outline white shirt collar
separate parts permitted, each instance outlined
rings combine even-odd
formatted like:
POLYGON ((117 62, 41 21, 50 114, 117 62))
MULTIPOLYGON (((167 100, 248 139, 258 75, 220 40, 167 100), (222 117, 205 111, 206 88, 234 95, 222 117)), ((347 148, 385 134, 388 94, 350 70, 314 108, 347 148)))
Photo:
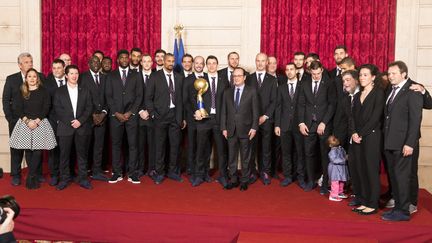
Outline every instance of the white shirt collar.
POLYGON ((405 79, 405 80, 396 85, 393 85, 392 88, 395 87, 399 87, 400 90, 405 84, 408 80, 409 79, 405 79))

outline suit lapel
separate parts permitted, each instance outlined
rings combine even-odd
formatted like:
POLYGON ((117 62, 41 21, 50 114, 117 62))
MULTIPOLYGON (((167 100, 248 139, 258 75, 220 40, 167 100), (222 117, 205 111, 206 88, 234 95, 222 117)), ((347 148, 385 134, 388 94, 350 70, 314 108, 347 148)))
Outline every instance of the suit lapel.
MULTIPOLYGON (((400 97, 404 96, 407 91, 409 90, 409 86, 411 85, 411 81, 409 78, 408 80, 401 89, 396 95, 393 99, 393 101, 391 105, 390 106, 390 110, 392 110, 395 105, 400 99, 400 97)), ((390 94, 391 96, 391 91, 390 94)))
POLYGON ((64 97, 66 98, 66 105, 67 105, 69 110, 72 112, 72 116, 74 115, 73 112, 73 108, 71 98, 69 94, 68 88, 67 85, 68 84, 64 85, 65 89, 64 87, 65 93, 66 93, 64 97))

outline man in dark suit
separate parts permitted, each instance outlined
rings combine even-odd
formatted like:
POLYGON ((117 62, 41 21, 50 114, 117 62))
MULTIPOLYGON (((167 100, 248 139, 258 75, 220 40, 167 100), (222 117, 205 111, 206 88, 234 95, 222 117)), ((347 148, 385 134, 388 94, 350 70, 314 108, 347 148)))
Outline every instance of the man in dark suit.
POLYGON ((305 188, 305 165, 303 153, 303 139, 298 129, 298 100, 301 83, 297 79, 296 67, 294 63, 288 63, 285 72, 287 76, 287 82, 279 86, 278 87, 278 96, 277 107, 275 113, 275 134, 280 137, 282 149, 282 163, 284 178, 279 185, 283 186, 287 186, 293 182, 294 176, 296 176, 299 182, 300 187, 305 188), (295 150, 297 154, 295 163, 292 162, 295 160, 294 152, 295 150), (293 175, 293 169, 296 168, 296 175, 293 175))
MULTIPOLYGON (((51 103, 54 104, 54 96, 57 89, 62 86, 66 84, 67 80, 65 74, 65 64, 63 60, 59 59, 56 59, 52 62, 51 73, 47 78, 44 85, 51 97, 51 103)), ((50 172, 51 179, 50 180, 49 185, 54 186, 58 184, 59 180, 60 149, 60 146, 58 146, 53 149, 49 151, 48 165, 50 172)), ((48 119, 56 135, 57 133, 57 118, 54 106, 51 106, 48 116, 48 119)), ((74 175, 75 162, 74 159, 70 159, 71 175, 74 175)), ((57 141, 60 139, 56 136, 57 141)))
POLYGON ((271 149, 274 119, 274 113, 276 106, 277 84, 277 80, 266 72, 266 66, 268 61, 266 53, 258 53, 255 60, 256 66, 256 71, 248 76, 247 75, 246 85, 256 88, 259 99, 259 129, 257 134, 257 138, 253 141, 254 145, 252 149, 252 163, 254 163, 256 154, 258 158, 258 166, 260 173, 260 177, 264 185, 268 185, 272 182, 269 176, 271 167, 271 149))
POLYGON ((107 119, 106 115, 108 110, 105 97, 106 76, 100 72, 101 62, 97 56, 93 56, 88 60, 89 70, 80 75, 80 86, 86 89, 90 92, 93 106, 91 124, 92 122, 92 142, 89 151, 93 158, 89 158, 92 162, 92 178, 96 180, 108 181, 108 178, 104 174, 102 167, 103 159, 103 151, 105 142, 105 138, 107 119))
POLYGON ((341 66, 340 65, 342 60, 346 57, 348 57, 347 49, 345 45, 339 45, 335 47, 334 52, 334 58, 336 65, 336 67, 329 72, 329 75, 331 79, 333 79, 340 76, 342 72, 341 66))
POLYGON ((328 175, 327 171, 328 163, 328 146, 326 141, 332 130, 332 122, 335 110, 335 91, 334 84, 328 78, 323 76, 323 68, 321 63, 317 61, 313 61, 310 66, 311 74, 311 78, 302 84, 299 99, 299 128, 304 137, 305 161, 307 177, 307 184, 304 191, 311 191, 315 186, 315 181, 319 176, 316 172, 316 167, 321 162, 321 166, 320 170, 323 174, 323 180, 320 192, 323 195, 328 193, 328 175))
POLYGON ((138 78, 138 73, 129 69, 129 52, 126 50, 120 50, 117 54, 117 60, 119 66, 117 70, 113 71, 108 75, 106 85, 106 97, 110 115, 110 126, 112 145, 112 157, 113 175, 109 181, 111 183, 116 183, 122 180, 122 168, 120 160, 121 149, 125 132, 127 136, 128 150, 128 156, 127 166, 128 181, 134 184, 140 184, 137 168, 137 156, 138 112, 143 96, 142 82, 138 78))
POLYGON ((60 181, 57 186, 57 190, 62 190, 66 188, 71 180, 70 173, 70 155, 72 146, 75 145, 77 154, 78 170, 78 181, 80 186, 86 189, 93 189, 87 177, 88 149, 89 142, 91 135, 91 125, 92 102, 90 94, 88 90, 78 85, 79 71, 77 66, 71 64, 66 68, 67 84, 60 87, 56 90, 54 98, 54 108, 57 115, 57 135, 59 139, 60 155, 60 181))
POLYGON ((310 76, 311 75, 307 72, 306 72, 304 67, 305 63, 305 53, 303 52, 295 52, 294 54, 293 63, 295 64, 297 75, 297 80, 301 82, 302 81, 308 79, 310 76))
POLYGON ((178 159, 181 137, 181 130, 187 125, 183 118, 182 82, 181 76, 173 71, 175 59, 173 54, 167 53, 164 58, 164 65, 163 69, 158 71, 151 76, 146 88, 145 100, 148 112, 154 121, 155 126, 156 152, 156 161, 155 163, 156 173, 153 177, 155 184, 161 184, 164 179, 165 171, 165 159, 167 156, 166 150, 167 136, 169 144, 169 159, 168 178, 181 182, 184 180, 181 177, 178 163, 178 159))
POLYGON ((388 221, 406 221, 410 219, 409 207, 410 203, 411 189, 410 183, 412 171, 413 153, 417 146, 419 146, 420 130, 422 116, 423 98, 421 93, 408 89, 414 83, 408 77, 408 69, 405 63, 401 61, 397 61, 389 64, 388 73, 389 80, 392 86, 387 92, 384 127, 384 148, 385 154, 388 164, 388 170, 392 187, 392 191, 395 202, 395 207, 391 210, 383 214, 382 219, 388 221))
MULTIPOLYGON (((2 103, 5 116, 8 122, 9 132, 10 136, 19 118, 15 110, 14 102, 17 98, 18 95, 21 95, 20 89, 25 79, 26 72, 31 68, 33 68, 33 59, 30 53, 21 53, 18 57, 18 66, 20 71, 7 77, 3 90, 2 103)), ((23 157, 23 150, 19 150, 11 148, 10 147, 11 170, 10 176, 12 177, 11 185, 16 186, 21 185, 21 164, 23 157)), ((45 78, 43 75, 39 73, 40 78, 43 84, 45 78)), ((43 181, 43 178, 41 174, 42 171, 40 169, 40 180, 43 181)))
POLYGON ((155 51, 154 58, 154 62, 156 63, 156 67, 152 69, 152 72, 155 72, 160 70, 163 69, 164 65, 164 58, 166 54, 166 51, 162 49, 159 49, 155 51))
POLYGON ((217 71, 218 61, 215 56, 209 55, 206 60, 206 63, 208 71, 208 78, 206 79, 209 89, 202 95, 204 108, 209 116, 208 118, 203 119, 203 115, 197 103, 197 91, 194 89, 191 96, 192 100, 193 108, 195 115, 197 130, 197 150, 196 163, 194 169, 194 173, 192 181, 192 186, 199 186, 208 176, 207 168, 209 168, 208 160, 210 150, 208 149, 213 147, 211 140, 213 139, 216 146, 218 164, 219 168, 219 175, 218 182, 222 184, 223 187, 227 187, 228 183, 227 167, 227 153, 226 142, 221 133, 220 125, 223 94, 230 84, 219 77, 217 71))
POLYGON ((229 168, 230 182, 226 189, 231 189, 240 185, 240 190, 243 191, 247 190, 250 179, 252 160, 252 148, 253 140, 259 127, 258 123, 259 117, 259 100, 257 90, 250 86, 245 85, 246 78, 244 69, 238 67, 233 70, 234 89, 226 89, 223 97, 223 101, 221 119, 221 129, 224 137, 228 140, 229 162, 228 164, 229 168), (237 174, 238 156, 239 149, 240 149, 241 167, 241 177, 240 182, 237 174))
MULTIPOLYGON (((144 99, 143 97, 139 110, 139 125, 138 148, 138 170, 139 176, 144 175, 145 165, 145 161, 147 161, 147 175, 151 177, 155 174, 155 149, 154 126, 153 120, 150 116, 144 99)), ((148 54, 144 54, 142 57, 140 64, 141 64, 141 70, 139 73, 139 79, 142 84, 144 95, 148 83, 152 74, 153 74, 152 69, 153 62, 151 56, 148 54)))
MULTIPOLYGON (((320 59, 319 55, 316 53, 308 53, 306 56, 305 62, 306 70, 305 68, 306 73, 311 74, 310 66, 313 61, 316 61, 321 62, 320 59)), ((327 79, 330 79, 330 75, 328 71, 328 70, 323 67, 323 75, 321 75, 327 79)))
POLYGON ((130 54, 130 67, 129 65, 130 70, 137 72, 139 72, 141 67, 140 68, 140 63, 142 59, 142 54, 143 54, 141 49, 137 47, 135 47, 131 49, 130 54))

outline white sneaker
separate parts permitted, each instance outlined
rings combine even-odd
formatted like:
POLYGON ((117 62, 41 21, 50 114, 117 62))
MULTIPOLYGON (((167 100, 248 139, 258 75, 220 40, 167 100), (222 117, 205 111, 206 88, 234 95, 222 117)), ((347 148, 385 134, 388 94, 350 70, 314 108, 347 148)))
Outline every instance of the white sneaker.
POLYGON ((418 211, 417 206, 416 206, 412 204, 409 205, 409 210, 410 214, 413 214, 417 212, 418 211))
POLYGON ((386 204, 385 207, 388 208, 394 208, 395 206, 395 201, 392 197, 386 204))
POLYGON ((322 174, 321 176, 318 180, 317 183, 319 186, 320 188, 322 186, 323 176, 322 174))
POLYGON ((342 201, 342 199, 338 197, 335 197, 329 196, 329 200, 331 201, 335 201, 338 202, 342 201))

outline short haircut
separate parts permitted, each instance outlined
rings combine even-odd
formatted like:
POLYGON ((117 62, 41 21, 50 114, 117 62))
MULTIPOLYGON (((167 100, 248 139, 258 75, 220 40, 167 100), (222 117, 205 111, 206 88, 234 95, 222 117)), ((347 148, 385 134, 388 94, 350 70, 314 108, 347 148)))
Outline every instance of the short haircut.
POLYGON ((240 67, 237 67, 233 69, 233 73, 235 70, 242 70, 243 74, 244 77, 246 73, 246 70, 244 68, 240 67))
POLYGON ((359 74, 357 70, 346 70, 348 71, 344 71, 341 75, 342 79, 344 76, 348 76, 348 75, 352 76, 355 80, 359 80, 359 74))
POLYGON ((151 56, 149 53, 145 53, 141 56, 144 57, 151 57, 151 56))
POLYGON ((76 69, 79 73, 79 69, 78 66, 77 66, 73 64, 69 65, 68 65, 65 70, 65 73, 68 74, 69 74, 69 73, 71 69, 76 69))
POLYGON ((295 56, 303 55, 301 56, 305 57, 306 56, 304 52, 298 51, 299 52, 295 52, 294 55, 295 56))
POLYGON ((339 49, 343 49, 346 53, 347 51, 347 49, 345 45, 337 45, 334 50, 334 52, 339 49))
POLYGON ((164 57, 164 59, 165 61, 167 57, 173 57, 175 60, 175 56, 171 53, 166 53, 164 57))
POLYGON ((236 54, 235 55, 239 56, 239 54, 237 52, 233 51, 229 53, 228 53, 227 57, 229 60, 230 55, 236 54))
POLYGON ((320 68, 323 69, 323 66, 321 62, 317 61, 312 61, 309 68, 312 70, 316 70, 320 68))
POLYGON ((165 56, 167 54, 165 50, 161 49, 157 49, 154 54, 155 56, 159 53, 163 53, 165 56))
POLYGON ((218 60, 216 56, 212 55, 209 55, 206 59, 206 65, 208 61, 208 60, 212 59, 216 60, 217 65, 218 64, 218 60))
POLYGON ((308 53, 306 57, 307 58, 311 57, 311 59, 312 57, 314 61, 315 59, 315 61, 320 59, 319 55, 316 53, 308 53))
POLYGON ((121 55, 126 54, 128 56, 129 56, 129 52, 127 50, 123 49, 122 49, 118 51, 117 54, 117 60, 121 55))
POLYGON ((65 66, 65 62, 62 60, 58 58, 57 58, 53 60, 52 65, 57 64, 61 64, 64 68, 65 66))
POLYGON ((296 66, 294 62, 290 62, 286 64, 285 67, 291 65, 293 65, 296 69, 296 66))
POLYGON ((24 52, 20 54, 19 55, 17 59, 18 64, 20 64, 22 59, 25 57, 33 58, 32 57, 32 55, 31 54, 27 52, 24 52))
POLYGON ((348 57, 343 58, 340 63, 341 64, 345 64, 350 66, 354 66, 354 68, 356 64, 354 59, 352 57, 346 56, 348 57))
POLYGON ((184 54, 182 58, 182 63, 184 59, 184 58, 189 57, 192 59, 192 63, 193 61, 193 56, 191 54, 187 53, 185 54, 184 54))
POLYGON ((402 61, 393 61, 395 62, 391 62, 388 66, 389 67, 397 66, 400 70, 401 75, 404 71, 406 73, 405 80, 408 76, 408 68, 406 64, 402 61))
POLYGON ((106 59, 110 60, 112 63, 112 58, 108 56, 104 56, 102 60, 102 61, 106 59))
POLYGON ((104 56, 104 53, 100 50, 95 50, 92 55, 98 54, 102 54, 100 55, 104 56))
POLYGON ((131 49, 130 53, 132 54, 132 52, 140 52, 138 53, 142 54, 142 50, 140 48, 136 47, 135 47, 131 49))

